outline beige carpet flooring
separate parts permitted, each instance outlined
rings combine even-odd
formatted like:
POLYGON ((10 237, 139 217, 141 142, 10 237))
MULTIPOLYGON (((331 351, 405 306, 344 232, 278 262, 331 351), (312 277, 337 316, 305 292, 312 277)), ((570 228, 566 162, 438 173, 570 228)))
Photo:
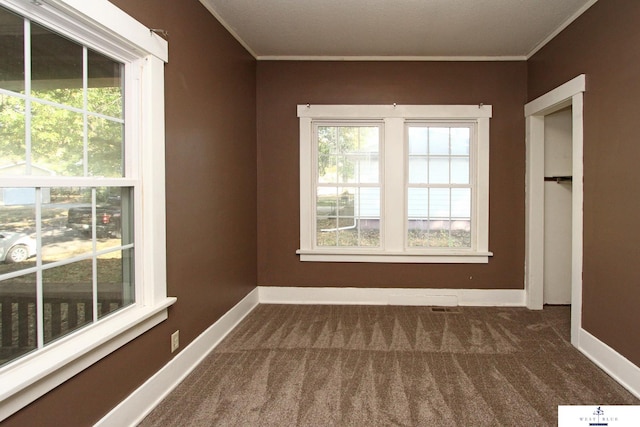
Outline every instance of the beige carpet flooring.
POLYGON ((557 405, 591 405, 640 404, 638 400, 569 344, 570 312, 569 307, 547 307, 540 312, 520 308, 353 306, 259 305, 167 398, 144 419, 140 426, 498 426, 532 426, 557 425, 557 405))

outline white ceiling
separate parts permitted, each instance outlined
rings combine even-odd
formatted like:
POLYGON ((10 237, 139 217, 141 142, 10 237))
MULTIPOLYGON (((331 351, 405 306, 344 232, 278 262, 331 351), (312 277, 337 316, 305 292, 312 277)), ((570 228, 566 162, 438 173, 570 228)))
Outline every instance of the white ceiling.
POLYGON ((199 0, 257 59, 504 59, 526 59, 598 0, 199 0))

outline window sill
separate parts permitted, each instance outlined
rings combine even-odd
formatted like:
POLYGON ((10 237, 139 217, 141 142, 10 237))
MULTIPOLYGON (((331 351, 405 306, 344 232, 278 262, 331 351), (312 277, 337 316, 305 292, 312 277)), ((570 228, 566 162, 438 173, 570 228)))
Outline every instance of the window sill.
POLYGON ((357 251, 315 250, 306 250, 300 249, 295 252, 300 256, 300 261, 323 262, 354 262, 377 263, 471 263, 488 263, 489 257, 493 256, 492 252, 451 251, 433 252, 407 252, 357 251))
POLYGON ((22 358, 0 369, 0 399, 3 403, 0 409, 0 421, 11 415, 70 378, 166 319, 168 307, 176 302, 176 297, 169 297, 152 307, 129 307, 107 319, 73 333, 46 347, 22 358))

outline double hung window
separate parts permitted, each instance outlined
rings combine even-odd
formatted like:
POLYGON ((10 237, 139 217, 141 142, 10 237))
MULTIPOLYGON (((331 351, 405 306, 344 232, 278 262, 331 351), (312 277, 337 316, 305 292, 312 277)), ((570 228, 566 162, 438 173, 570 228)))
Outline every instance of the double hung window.
POLYGON ((471 214, 473 187, 471 165, 471 150, 474 139, 475 127, 473 123, 441 123, 420 122, 406 124, 408 170, 407 189, 407 247, 412 248, 472 248, 471 214))
POLYGON ((301 245, 298 251, 302 261, 393 262, 488 262, 488 155, 490 106, 464 106, 300 105, 297 110, 300 121, 300 199, 301 245))
POLYGON ((373 123, 345 124, 325 122, 314 123, 314 133, 317 150, 316 221, 316 243, 318 247, 380 247, 380 242, 380 161, 382 125, 373 123))
POLYGON ((16 0, 0 0, 0 176, 0 399, 6 403, 0 412, 0 420, 88 365, 166 318, 166 307, 175 300, 166 297, 164 225, 164 169, 163 66, 166 59, 166 43, 107 1, 52 0, 45 3, 16 0))

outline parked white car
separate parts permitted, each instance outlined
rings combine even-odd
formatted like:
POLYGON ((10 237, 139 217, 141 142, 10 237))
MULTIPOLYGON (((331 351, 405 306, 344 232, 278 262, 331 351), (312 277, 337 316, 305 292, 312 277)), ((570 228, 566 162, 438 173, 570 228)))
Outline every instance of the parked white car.
POLYGON ((11 263, 15 263, 24 261, 31 257, 35 256, 36 252, 36 241, 29 236, 23 233, 0 231, 0 262, 11 263))

